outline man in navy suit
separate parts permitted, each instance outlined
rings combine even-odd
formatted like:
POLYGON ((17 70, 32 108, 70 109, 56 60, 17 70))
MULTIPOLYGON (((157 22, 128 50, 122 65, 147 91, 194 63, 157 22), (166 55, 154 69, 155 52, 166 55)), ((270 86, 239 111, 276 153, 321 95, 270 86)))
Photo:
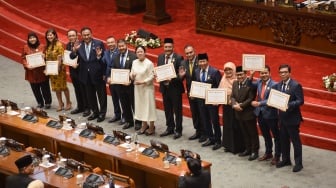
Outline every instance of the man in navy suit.
MULTIPOLYGON (((164 132, 160 134, 161 137, 170 135, 174 133, 174 139, 179 139, 182 135, 182 93, 184 93, 184 87, 181 79, 177 74, 177 77, 169 80, 165 80, 160 82, 160 92, 162 93, 166 123, 167 128, 164 132), (175 114, 175 120, 173 119, 175 114)), ((158 62, 157 66, 161 66, 170 63, 174 64, 175 72, 178 74, 179 69, 181 65, 183 58, 182 56, 174 52, 174 43, 172 38, 164 38, 164 52, 158 56, 158 62)))
POLYGON ((278 112, 276 108, 270 107, 266 105, 267 101, 271 88, 277 83, 271 79, 270 68, 267 64, 264 70, 260 72, 260 79, 252 82, 253 78, 254 72, 251 72, 249 83, 250 86, 257 89, 257 100, 251 102, 252 106, 255 107, 254 112, 258 119, 258 123, 261 131, 264 138, 265 144, 265 148, 266 150, 264 155, 258 159, 260 161, 264 161, 272 158, 271 164, 274 165, 279 161, 281 152, 280 141, 280 136, 278 124, 278 112), (274 157, 273 159, 272 149, 273 147, 272 134, 274 138, 274 157))
MULTIPOLYGON (((219 105, 205 104, 205 99, 197 99, 201 120, 205 127, 206 135, 208 139, 204 144, 203 142, 202 147, 213 145, 212 149, 215 150, 219 149, 222 145, 221 144, 221 131, 219 123, 219 105)), ((208 59, 208 55, 206 53, 202 53, 197 55, 199 67, 195 71, 192 79, 193 81, 202 82, 206 83, 211 84, 211 88, 218 88, 220 82, 222 77, 219 70, 209 65, 208 59)))
POLYGON ((107 109, 107 104, 106 87, 105 80, 106 64, 103 63, 102 59, 104 50, 105 50, 104 44, 100 41, 92 38, 92 32, 91 28, 87 27, 83 27, 81 30, 82 41, 78 44, 75 45, 73 50, 70 55, 70 58, 74 59, 74 58, 78 57, 79 67, 79 77, 81 82, 85 85, 87 96, 89 106, 92 113, 88 118, 88 120, 92 120, 97 119, 97 122, 101 122, 104 121, 107 109), (100 108, 98 107, 97 96, 99 102, 100 108))
POLYGON ((281 144, 282 160, 275 166, 278 168, 291 165, 290 154, 290 142, 291 140, 294 148, 294 155, 295 165, 292 170, 294 172, 298 172, 303 169, 302 160, 302 144, 300 139, 299 130, 300 124, 302 120, 302 115, 300 110, 300 106, 304 104, 304 98, 302 86, 296 81, 291 78, 291 68, 288 64, 283 64, 279 66, 279 72, 281 80, 274 88, 280 91, 289 95, 289 99, 287 109, 286 111, 279 110, 280 136, 281 144))

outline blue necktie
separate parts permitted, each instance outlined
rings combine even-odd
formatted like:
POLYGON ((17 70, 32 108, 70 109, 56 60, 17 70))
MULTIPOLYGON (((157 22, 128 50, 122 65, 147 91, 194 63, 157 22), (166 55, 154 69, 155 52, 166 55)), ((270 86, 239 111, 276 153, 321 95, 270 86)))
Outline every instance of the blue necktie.
POLYGON ((125 54, 121 54, 120 63, 121 68, 124 68, 125 67, 125 63, 124 58, 125 54))
POLYGON ((202 70, 201 81, 204 82, 205 82, 205 81, 206 77, 205 79, 206 75, 206 71, 204 70, 202 70))

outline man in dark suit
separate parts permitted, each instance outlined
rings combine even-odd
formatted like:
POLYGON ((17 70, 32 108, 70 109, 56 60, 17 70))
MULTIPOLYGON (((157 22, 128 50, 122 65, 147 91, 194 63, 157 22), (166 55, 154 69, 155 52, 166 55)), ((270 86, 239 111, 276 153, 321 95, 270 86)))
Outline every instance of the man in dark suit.
POLYGON ((190 108, 192 115, 192 120, 194 128, 196 132, 191 136, 190 135, 189 140, 192 140, 199 139, 200 143, 206 141, 206 139, 204 127, 201 121, 197 101, 197 99, 189 96, 191 87, 192 77, 195 71, 198 67, 198 61, 194 48, 190 45, 186 45, 184 49, 187 59, 182 62, 182 64, 183 68, 179 70, 179 75, 181 78, 186 80, 186 82, 187 94, 190 108))
POLYGON ((238 66, 236 69, 236 74, 237 80, 233 82, 231 99, 232 107, 235 111, 235 114, 244 137, 244 141, 246 150, 238 155, 242 157, 250 155, 248 159, 250 161, 257 159, 259 157, 258 153, 259 147, 259 139, 256 124, 256 118, 254 114, 254 108, 250 103, 255 99, 256 95, 256 90, 253 88, 247 85, 249 79, 248 79, 246 75, 246 71, 243 71, 242 66, 238 66))
POLYGON ((119 54, 119 50, 118 50, 116 41, 114 37, 113 36, 109 36, 106 40, 107 49, 106 50, 103 57, 103 61, 107 66, 106 73, 107 83, 109 84, 110 94, 111 92, 112 101, 114 109, 114 116, 107 122, 111 123, 120 120, 120 124, 121 126, 124 122, 122 120, 122 115, 120 106, 120 102, 118 93, 116 89, 113 85, 108 82, 110 81, 109 79, 111 75, 111 70, 113 66, 113 59, 117 57, 119 54))
POLYGON ((257 99, 250 104, 255 108, 254 112, 258 119, 258 123, 261 131, 264 138, 265 144, 265 148, 266 150, 264 155, 258 159, 260 161, 264 161, 272 158, 271 164, 274 165, 279 161, 281 153, 280 138, 280 133, 278 125, 278 112, 276 108, 271 107, 267 106, 267 101, 271 88, 277 83, 271 79, 270 68, 267 64, 264 70, 260 72, 260 79, 252 82, 253 78, 254 72, 255 71, 251 72, 249 83, 248 85, 256 89, 257 89, 257 99), (274 140, 274 159, 272 152, 273 145, 272 136, 273 134, 274 140), (272 135, 271 134, 272 131, 272 135))
POLYGON ((291 68, 288 64, 284 64, 279 66, 279 72, 281 80, 274 88, 279 91, 283 92, 289 95, 289 99, 287 109, 286 111, 279 110, 280 134, 281 145, 282 159, 276 166, 278 168, 291 165, 290 154, 290 142, 291 140, 294 148, 294 155, 295 165, 292 170, 294 172, 298 172, 303 169, 302 160, 302 144, 300 139, 299 130, 300 124, 302 120, 302 115, 300 110, 300 106, 304 104, 304 98, 302 86, 296 81, 291 78, 291 68))
POLYGON ((11 175, 6 178, 6 188, 25 188, 35 179, 33 179, 28 176, 34 172, 33 160, 31 156, 32 155, 26 155, 20 158, 15 161, 15 165, 16 165, 19 171, 19 173, 15 175, 11 175))
POLYGON ((69 56, 73 59, 78 57, 79 67, 79 77, 81 82, 85 85, 88 101, 89 106, 93 113, 88 117, 88 120, 92 120, 97 119, 97 122, 101 122, 104 121, 107 109, 107 105, 106 86, 105 82, 106 64, 103 63, 102 59, 104 50, 105 50, 104 44, 100 41, 92 38, 92 32, 91 28, 87 27, 82 27, 81 32, 82 39, 81 43, 75 45, 74 49, 69 56), (98 106, 97 99, 97 95, 99 101, 100 109, 98 106))
POLYGON ((188 175, 183 175, 179 177, 178 184, 178 188, 196 188, 194 187, 201 188, 209 188, 211 183, 211 176, 209 171, 207 170, 202 169, 201 162, 199 159, 195 159, 191 158, 189 159, 187 159, 187 165, 189 170, 191 174, 190 176, 188 175))
MULTIPOLYGON (((184 89, 182 81, 177 74, 178 77, 169 80, 165 80, 160 82, 160 92, 162 93, 166 123, 167 128, 164 132, 160 134, 161 137, 169 135, 174 134, 174 139, 179 139, 182 135, 182 93, 184 93, 184 89), (174 114, 175 116, 175 122, 174 119, 174 114)), ((173 39, 169 38, 164 38, 164 52, 158 56, 158 66, 161 66, 170 63, 174 65, 175 71, 178 75, 179 68, 183 59, 183 57, 178 54, 174 53, 174 45, 173 39)))
MULTIPOLYGON (((221 131, 219 123, 219 105, 205 104, 205 99, 197 99, 198 106, 202 123, 205 127, 206 135, 208 138, 207 142, 203 143, 202 147, 213 145, 212 149, 215 150, 219 149, 222 145, 221 144, 221 131)), ((218 88, 221 78, 222 77, 218 69, 211 66, 209 66, 208 57, 207 53, 201 53, 203 54, 198 54, 197 59, 198 57, 198 63, 199 67, 195 71, 192 77, 192 81, 202 82, 206 83, 211 84, 211 88, 218 88)))
MULTIPOLYGON (((134 126, 134 120, 133 116, 134 106, 134 87, 133 83, 123 84, 115 84, 116 90, 120 99, 121 106, 125 117, 125 125, 121 128, 126 129, 127 129, 134 126)), ((133 61, 137 58, 135 53, 131 51, 128 50, 126 42, 124 39, 119 39, 117 43, 119 54, 113 59, 112 68, 113 69, 126 69, 131 70, 133 61)), ((141 125, 140 123, 140 127, 141 129, 141 125)), ((138 122, 137 125, 139 124, 138 122)))
MULTIPOLYGON (((70 75, 74 89, 77 103, 77 108, 70 112, 72 114, 77 114, 83 112, 83 116, 85 117, 89 115, 90 115, 90 110, 84 84, 80 82, 79 76, 79 72, 78 61, 77 64, 73 66, 69 66, 70 74, 70 75)), ((71 30, 68 30, 67 35, 69 41, 66 45, 66 50, 71 51, 73 50, 73 48, 78 41, 78 39, 77 30, 73 29, 69 29, 71 30)))

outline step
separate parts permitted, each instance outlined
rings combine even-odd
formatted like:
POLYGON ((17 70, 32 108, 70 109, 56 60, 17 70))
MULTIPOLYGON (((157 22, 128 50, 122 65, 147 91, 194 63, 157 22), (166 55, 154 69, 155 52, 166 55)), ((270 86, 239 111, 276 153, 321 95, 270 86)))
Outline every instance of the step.
POLYGON ((331 139, 314 135, 315 134, 300 133, 300 137, 302 142, 302 144, 310 146, 324 149, 329 150, 336 151, 336 141, 335 139, 331 139))
MULTIPOLYGON (((330 104, 336 107, 336 92, 332 92, 324 90, 323 90, 322 86, 321 89, 310 88, 304 87, 303 89, 304 91, 305 101, 309 100, 313 98, 316 101, 320 101, 319 104, 330 104)), ((321 86, 322 84, 322 77, 321 79, 321 86)))

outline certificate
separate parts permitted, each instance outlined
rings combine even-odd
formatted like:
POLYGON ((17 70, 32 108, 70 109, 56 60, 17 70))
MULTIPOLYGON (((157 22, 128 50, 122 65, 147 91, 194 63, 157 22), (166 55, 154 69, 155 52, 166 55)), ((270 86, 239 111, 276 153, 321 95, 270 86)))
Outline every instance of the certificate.
POLYGON ((46 64, 46 75, 58 75, 59 62, 57 61, 47 61, 46 64))
POLYGON ((174 65, 173 63, 169 63, 161 66, 158 66, 154 68, 154 71, 156 75, 156 79, 158 83, 159 82, 171 79, 176 77, 176 73, 175 70, 174 65))
POLYGON ((65 50, 63 56, 63 64, 71 66, 75 66, 77 63, 78 57, 74 58, 76 59, 71 59, 70 56, 71 51, 65 50))
POLYGON ((111 69, 111 75, 110 80, 111 78, 111 84, 129 84, 130 82, 129 78, 130 74, 130 70, 128 69, 111 69))
POLYGON ((227 104, 227 89, 218 88, 214 88, 212 89, 207 89, 206 92, 205 104, 227 104))
POLYGON ((243 70, 248 70, 263 71, 265 68, 265 55, 247 54, 243 54, 243 66, 242 64, 243 70))
POLYGON ((44 66, 45 64, 45 62, 43 56, 41 52, 37 53, 31 54, 30 55, 26 55, 26 59, 28 64, 30 68, 34 68, 44 66))
POLYGON ((271 89, 268 100, 267 101, 267 105, 281 110, 284 111, 286 111, 288 107, 288 103, 290 95, 287 94, 276 90, 275 89, 271 89))
POLYGON ((192 81, 191 85, 190 96, 191 97, 199 98, 204 99, 206 98, 206 90, 211 88, 211 84, 205 83, 200 82, 192 81))

